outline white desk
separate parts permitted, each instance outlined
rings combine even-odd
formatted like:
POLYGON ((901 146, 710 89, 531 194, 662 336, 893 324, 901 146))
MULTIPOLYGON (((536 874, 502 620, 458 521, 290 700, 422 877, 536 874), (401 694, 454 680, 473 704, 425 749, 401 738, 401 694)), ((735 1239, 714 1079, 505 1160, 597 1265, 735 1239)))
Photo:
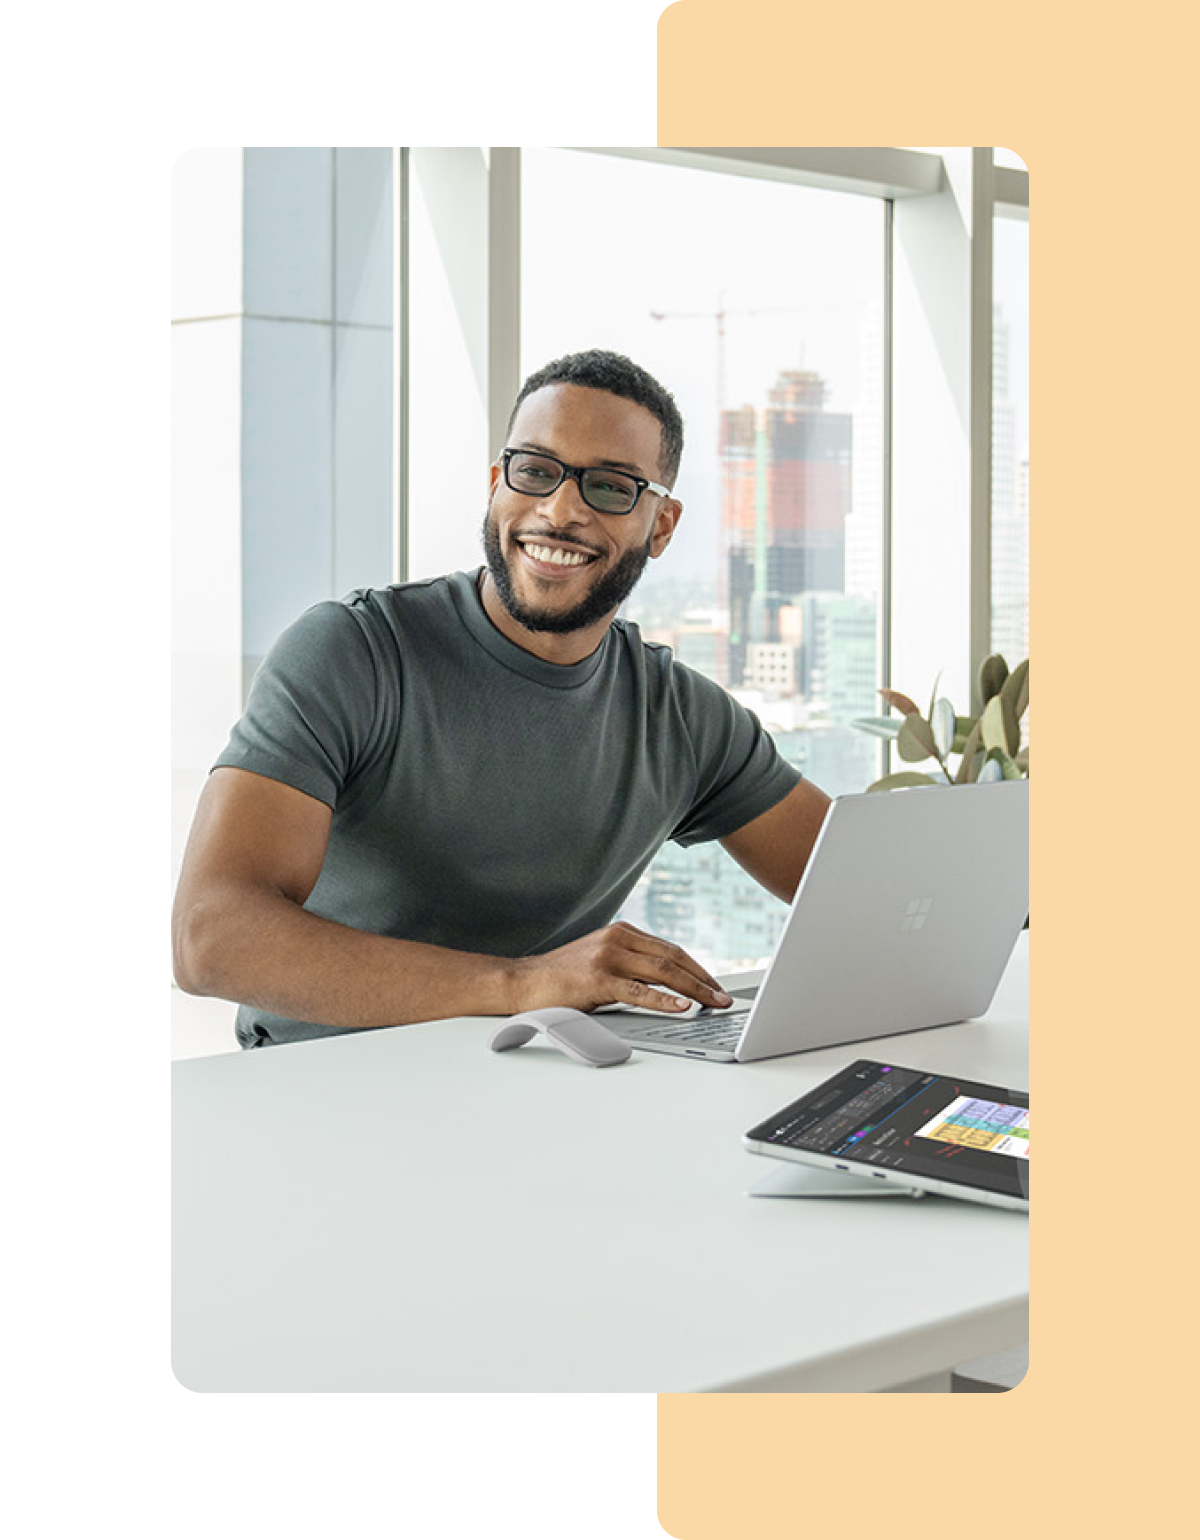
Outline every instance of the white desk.
POLYGON ((1020 1087, 1027 1086, 1027 937, 1022 938, 992 1010, 982 1021, 749 1065, 723 1065, 641 1053, 619 1068, 592 1071, 539 1044, 496 1056, 485 1047, 492 1020, 466 1019, 345 1036, 174 1065, 174 1369, 186 1387, 216 1391, 853 1391, 886 1389, 1027 1339, 1027 1217, 949 1199, 805 1200, 748 1198, 747 1189, 776 1164, 741 1150, 742 1133, 858 1055, 1020 1087))

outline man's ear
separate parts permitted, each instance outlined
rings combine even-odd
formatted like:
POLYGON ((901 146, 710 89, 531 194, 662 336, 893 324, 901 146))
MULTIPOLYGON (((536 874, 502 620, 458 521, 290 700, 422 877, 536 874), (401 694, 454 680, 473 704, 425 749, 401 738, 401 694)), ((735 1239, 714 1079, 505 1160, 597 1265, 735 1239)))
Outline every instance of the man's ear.
POLYGON ((498 483, 502 475, 502 467, 497 463, 493 463, 490 468, 489 475, 489 481, 488 498, 489 506, 494 494, 498 483))
POLYGON ((664 553, 670 543, 683 511, 682 503, 672 497, 662 499, 656 515, 651 540, 650 554, 655 560, 664 553))

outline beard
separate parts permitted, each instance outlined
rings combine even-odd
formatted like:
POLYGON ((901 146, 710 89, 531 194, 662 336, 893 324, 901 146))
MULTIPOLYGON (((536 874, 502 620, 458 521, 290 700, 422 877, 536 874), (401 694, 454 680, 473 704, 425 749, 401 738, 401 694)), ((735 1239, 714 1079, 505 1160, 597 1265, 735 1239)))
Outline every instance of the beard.
POLYGON ((627 552, 609 571, 596 581, 582 600, 570 610, 562 611, 536 608, 522 603, 515 594, 510 567, 502 552, 499 535, 489 512, 483 521, 482 540, 488 568, 500 599, 512 619, 529 631, 565 634, 590 627, 617 610, 636 586, 650 557, 653 531, 644 545, 627 552))

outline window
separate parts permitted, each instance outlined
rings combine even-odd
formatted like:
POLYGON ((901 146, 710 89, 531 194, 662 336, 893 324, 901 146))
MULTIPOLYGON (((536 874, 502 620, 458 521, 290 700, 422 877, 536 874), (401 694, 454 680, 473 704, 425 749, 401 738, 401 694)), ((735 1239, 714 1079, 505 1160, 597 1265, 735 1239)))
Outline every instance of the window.
MULTIPOLYGON (((669 644, 680 660, 716 679, 756 712, 786 757, 831 793, 862 789, 877 774, 876 741, 851 727, 852 719, 877 710, 879 599, 882 577, 885 241, 884 199, 570 150, 526 150, 522 158, 521 376, 561 354, 599 345, 629 354, 671 388, 684 416, 687 441, 677 493, 686 511, 670 551, 649 569, 625 609, 648 639, 669 644)), ((716 968, 756 964, 772 949, 784 911, 717 846, 685 850, 669 845, 645 875, 624 917, 674 939, 716 968)))

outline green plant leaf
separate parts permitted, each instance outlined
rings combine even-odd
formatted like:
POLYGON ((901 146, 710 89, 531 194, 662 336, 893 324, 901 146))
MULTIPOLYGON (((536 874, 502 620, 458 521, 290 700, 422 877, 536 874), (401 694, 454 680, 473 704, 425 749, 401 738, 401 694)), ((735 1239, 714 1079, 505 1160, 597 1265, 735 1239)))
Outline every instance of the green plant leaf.
POLYGON ((1000 749, 992 749, 988 752, 983 768, 980 773, 980 780, 985 779, 984 772, 991 765, 996 765, 1001 773, 998 777, 994 772, 985 777, 990 780, 1000 779, 1009 780, 1019 780, 1024 778, 1020 769, 1012 758, 1004 751, 1000 749))
POLYGON ((897 736, 897 749, 901 758, 907 761, 918 761, 935 755, 935 746, 931 726, 917 713, 911 713, 905 718, 897 736))
POLYGON ((1012 703, 1002 692, 1000 698, 1001 711, 1005 735, 1005 749, 1009 756, 1013 755, 1019 750, 1021 742, 1021 733, 1020 724, 1012 703))
POLYGON ((982 740, 986 748, 1003 748, 1005 744, 1002 709, 1000 705, 999 696, 995 695, 989 699, 980 717, 980 723, 982 740))
POLYGON ((1020 747, 1020 728, 1011 704, 1001 694, 990 699, 980 718, 984 745, 989 749, 1001 750, 1010 755, 1015 753, 1020 747))
POLYGON ((861 717, 853 719, 850 725, 855 728, 879 737, 887 739, 895 739, 900 730, 902 723, 898 717, 861 717))
POLYGON ((985 704, 1000 692, 1009 673, 1007 662, 1001 654, 993 654, 984 660, 979 672, 979 687, 981 699, 985 704))
POLYGON ((889 775, 873 783, 866 789, 870 792, 882 791, 921 785, 934 785, 940 782, 932 776, 921 772, 905 771, 889 775))
POLYGON ((1009 704, 1018 723, 1028 707, 1029 699, 1029 662, 1027 658, 1015 668, 1005 681, 1000 694, 1009 704))
POLYGON ((933 689, 931 693, 929 710, 927 716, 927 720, 932 720, 935 705, 937 697, 937 691, 941 676, 942 670, 939 670, 934 682, 933 689))
POLYGON ((957 785, 972 782, 979 767, 974 763, 977 758, 982 738, 981 719, 974 722, 960 752, 962 757, 955 779, 957 785))
POLYGON ((931 714, 930 723, 933 738, 938 754, 943 758, 952 750, 957 719, 951 702, 943 697, 936 700, 931 714))
POLYGON ((919 709, 909 697, 898 691, 885 688, 878 691, 884 700, 903 715, 919 713, 919 709))
POLYGON ((995 759, 990 757, 985 760, 980 768, 976 779, 979 784, 1002 781, 1004 777, 1000 763, 995 759))
POLYGON ((1024 776, 1028 777, 1029 773, 1029 749, 1026 747, 1018 752, 1014 757, 1014 762, 1022 772, 1024 776))

